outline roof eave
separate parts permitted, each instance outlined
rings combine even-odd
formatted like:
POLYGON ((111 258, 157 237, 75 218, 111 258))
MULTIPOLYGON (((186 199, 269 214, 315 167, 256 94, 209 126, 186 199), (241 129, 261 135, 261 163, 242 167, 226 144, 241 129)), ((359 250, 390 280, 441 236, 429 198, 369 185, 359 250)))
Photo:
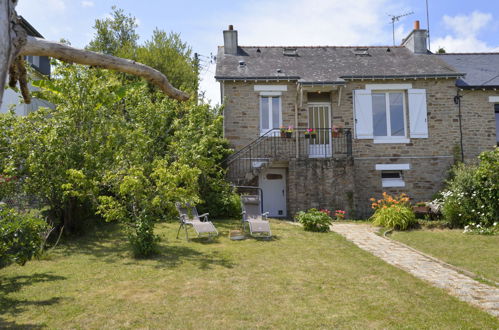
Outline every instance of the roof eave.
POLYGON ((248 77, 241 77, 221 76, 215 76, 215 79, 219 81, 230 80, 236 81, 261 80, 272 81, 270 80, 276 81, 285 80, 289 81, 294 80, 292 81, 298 80, 301 78, 297 76, 282 76, 278 77, 274 76, 268 76, 248 77))
POLYGON ((367 80, 372 79, 370 80, 397 79, 425 79, 444 78, 448 79, 449 78, 460 78, 466 75, 463 73, 450 73, 446 74, 418 74, 396 75, 347 75, 339 77, 346 80, 367 80))

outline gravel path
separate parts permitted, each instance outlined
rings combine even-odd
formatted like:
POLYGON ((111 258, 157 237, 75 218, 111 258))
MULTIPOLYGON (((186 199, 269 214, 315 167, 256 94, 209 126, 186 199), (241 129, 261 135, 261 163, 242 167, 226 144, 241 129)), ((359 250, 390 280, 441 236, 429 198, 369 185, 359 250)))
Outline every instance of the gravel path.
POLYGON ((375 234, 376 228, 365 224, 340 224, 332 225, 332 230, 340 234, 361 248, 369 252, 382 259, 388 263, 406 271, 417 277, 426 281, 437 287, 444 289, 450 294, 464 301, 483 309, 494 316, 499 317, 499 288, 487 285, 479 282, 455 270, 434 258, 431 258, 417 251, 398 243, 375 234))

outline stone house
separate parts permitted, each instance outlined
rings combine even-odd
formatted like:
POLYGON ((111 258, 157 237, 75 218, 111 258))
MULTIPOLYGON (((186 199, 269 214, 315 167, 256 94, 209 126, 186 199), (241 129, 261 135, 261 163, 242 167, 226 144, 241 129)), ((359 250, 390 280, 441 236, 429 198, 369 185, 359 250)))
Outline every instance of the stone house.
POLYGON ((263 208, 274 217, 290 217, 298 211, 313 208, 344 209, 350 218, 365 217, 371 212, 369 198, 379 197, 383 191, 393 194, 406 193, 415 201, 428 201, 439 190, 450 166, 460 157, 460 146, 462 140, 464 157, 470 159, 496 144, 494 109, 488 102, 499 102, 492 86, 465 94, 461 82, 469 82, 466 74, 467 66, 456 65, 450 55, 443 56, 431 54, 426 47, 427 33, 416 21, 414 29, 400 46, 288 47, 239 46, 237 32, 231 26, 224 32, 224 46, 218 49, 216 79, 220 82, 222 99, 224 103, 224 134, 236 151, 227 162, 229 178, 235 185, 254 186, 263 194, 263 208))

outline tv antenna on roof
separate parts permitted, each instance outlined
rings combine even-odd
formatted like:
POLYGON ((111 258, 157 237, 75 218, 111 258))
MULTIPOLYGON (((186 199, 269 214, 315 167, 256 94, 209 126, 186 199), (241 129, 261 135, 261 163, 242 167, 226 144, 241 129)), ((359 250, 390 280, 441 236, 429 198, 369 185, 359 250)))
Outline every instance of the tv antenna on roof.
POLYGON ((393 39, 393 44, 395 47, 395 33, 394 28, 395 22, 399 21, 400 19, 400 18, 414 14, 415 13, 411 11, 400 15, 390 15, 389 13, 389 16, 391 16, 392 31, 393 39))

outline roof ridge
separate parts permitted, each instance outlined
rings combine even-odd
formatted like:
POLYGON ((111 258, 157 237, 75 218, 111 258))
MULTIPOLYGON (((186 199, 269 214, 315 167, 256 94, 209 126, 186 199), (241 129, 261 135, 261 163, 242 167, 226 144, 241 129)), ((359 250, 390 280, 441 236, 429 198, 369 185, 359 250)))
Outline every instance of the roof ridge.
MULTIPOLYGON (((239 47, 244 48, 405 48, 405 46, 364 46, 360 45, 348 46, 333 46, 329 45, 307 46, 249 46, 239 45, 239 47)), ((225 46, 217 46, 222 48, 225 46)))
POLYGON ((499 55, 499 52, 461 52, 459 53, 436 53, 433 55, 499 55))

